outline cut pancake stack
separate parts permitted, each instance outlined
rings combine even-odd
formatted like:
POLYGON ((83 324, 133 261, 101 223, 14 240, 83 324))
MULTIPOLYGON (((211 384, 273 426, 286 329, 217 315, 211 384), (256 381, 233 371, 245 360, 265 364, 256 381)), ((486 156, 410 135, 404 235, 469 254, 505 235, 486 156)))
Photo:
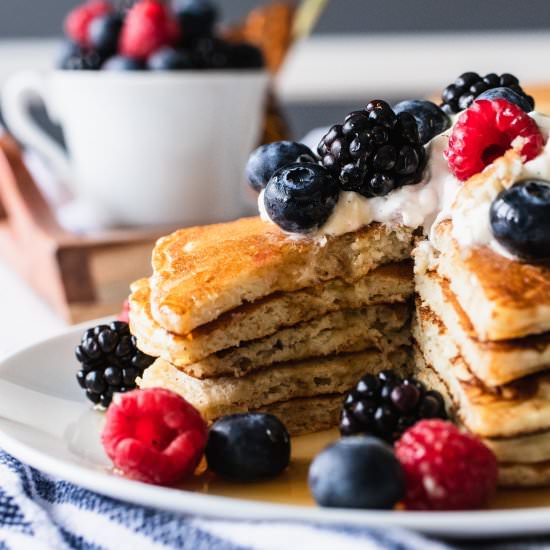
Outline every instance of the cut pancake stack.
POLYGON ((408 228, 393 229, 377 224, 338 237, 290 238, 273 225, 254 217, 226 224, 184 229, 160 240, 153 253, 153 276, 133 284, 130 300, 130 322, 140 350, 160 358, 144 373, 140 387, 163 387, 178 392, 199 409, 208 422, 231 413, 258 410, 277 414, 293 434, 318 431, 336 424, 343 396, 364 373, 391 368, 405 368, 409 355, 409 299, 414 292, 410 257, 415 234, 408 228))
POLYGON ((430 385, 447 393, 457 421, 471 432, 481 437, 496 454, 500 468, 500 485, 513 487, 550 485, 550 268, 522 263, 496 253, 488 247, 461 250, 452 234, 452 222, 448 219, 436 227, 431 243, 421 243, 414 252, 417 305, 413 331, 417 375, 430 385))

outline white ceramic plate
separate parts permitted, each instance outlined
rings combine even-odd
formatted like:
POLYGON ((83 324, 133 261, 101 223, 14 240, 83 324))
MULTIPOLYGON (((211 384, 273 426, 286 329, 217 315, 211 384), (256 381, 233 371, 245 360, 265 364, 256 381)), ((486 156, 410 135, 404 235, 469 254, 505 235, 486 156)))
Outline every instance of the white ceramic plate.
POLYGON ((19 459, 41 470, 102 494, 130 502, 173 511, 225 518, 263 519, 268 518, 289 518, 327 523, 340 522, 360 525, 399 526, 430 534, 466 537, 505 536, 550 533, 550 491, 515 492, 514 496, 497 499, 495 506, 503 506, 507 509, 470 512, 438 513, 412 512, 386 512, 328 509, 320 509, 309 504, 303 479, 307 470, 308 441, 307 437, 298 439, 295 472, 300 479, 300 488, 296 490, 296 479, 289 478, 274 481, 257 490, 243 490, 237 485, 220 485, 216 495, 205 494, 206 488, 211 494, 212 486, 195 484, 195 490, 162 488, 124 479, 112 473, 99 441, 102 415, 91 410, 75 381, 77 366, 72 353, 84 329, 76 327, 62 335, 45 341, 10 356, 0 363, 0 447, 19 459))

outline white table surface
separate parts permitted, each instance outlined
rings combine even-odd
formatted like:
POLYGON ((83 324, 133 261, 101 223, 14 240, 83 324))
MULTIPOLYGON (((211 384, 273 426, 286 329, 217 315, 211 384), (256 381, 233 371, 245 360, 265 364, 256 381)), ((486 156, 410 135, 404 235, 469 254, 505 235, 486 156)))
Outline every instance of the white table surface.
POLYGON ((4 264, 0 261, 0 358, 7 354, 27 346, 36 341, 53 335, 63 331, 67 327, 66 323, 45 304, 21 279, 4 264))

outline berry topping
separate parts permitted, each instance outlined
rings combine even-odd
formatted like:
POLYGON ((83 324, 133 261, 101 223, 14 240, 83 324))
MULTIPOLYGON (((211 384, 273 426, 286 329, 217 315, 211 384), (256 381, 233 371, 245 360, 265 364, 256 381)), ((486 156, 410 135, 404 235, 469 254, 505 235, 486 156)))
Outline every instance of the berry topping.
POLYGON ((348 191, 355 191, 367 197, 386 195, 393 190, 402 186, 417 183, 421 180, 425 164, 425 151, 420 141, 417 124, 413 116, 405 111, 396 115, 387 103, 379 99, 370 102, 364 110, 350 112, 342 125, 333 125, 318 145, 318 152, 322 159, 323 164, 339 181, 341 189, 348 191))
POLYGON ((517 148, 526 161, 532 159, 541 152, 544 142, 543 137, 534 120, 518 106, 504 99, 488 100, 481 99, 474 102, 472 106, 463 112, 453 128, 445 155, 448 161, 450 170, 459 180, 463 181, 480 172, 488 165, 501 156, 510 148, 517 148))
POLYGON ((345 398, 340 420, 340 433, 345 436, 364 433, 378 437, 388 442, 395 442, 404 431, 422 419, 431 418, 447 418, 443 397, 437 392, 432 390, 426 391, 424 385, 413 378, 403 379, 391 371, 384 371, 375 376, 371 374, 364 375, 352 391, 345 398))
POLYGON ((315 457, 309 471, 309 486, 313 496, 318 504, 325 507, 357 508, 368 509, 391 509, 404 496, 405 486, 403 471, 390 446, 375 438, 360 436, 343 439, 328 447, 315 457))
POLYGON ((97 18, 92 21, 90 25, 88 34, 91 47, 95 49, 103 56, 108 57, 116 54, 118 47, 119 38, 123 23, 123 19, 121 15, 117 13, 111 13, 97 18))
POLYGON ((120 52, 127 57, 144 60, 160 48, 175 44, 179 38, 179 26, 177 21, 172 15, 166 5, 158 0, 139 0, 129 11, 123 26, 120 43, 120 52))
POLYGON ((533 109, 533 103, 527 99, 526 96, 506 87, 499 87, 497 88, 493 88, 486 91, 479 95, 478 99, 488 99, 486 100, 504 99, 516 105, 526 112, 531 112, 533 109))
POLYGON ((115 392, 123 393, 136 388, 136 378, 141 375, 145 369, 152 364, 154 358, 148 356, 139 351, 136 346, 135 338, 131 336, 127 323, 116 321, 108 325, 100 325, 87 330, 83 335, 80 342, 75 351, 76 358, 82 364, 77 374, 77 380, 79 384, 86 392, 87 398, 93 403, 104 407, 108 407, 115 392))
POLYGON ((338 199, 339 193, 338 185, 327 169, 315 164, 306 162, 291 164, 275 172, 265 188, 264 205, 267 213, 272 221, 286 231, 294 233, 307 233, 323 225, 332 213, 338 199))
POLYGON ((308 147, 303 144, 289 141, 279 141, 266 144, 259 147, 250 155, 246 168, 246 176, 252 188, 258 192, 265 188, 270 179, 276 171, 290 164, 301 162, 306 162, 315 163, 316 159, 314 154, 308 147))
POLYGON ((229 415, 216 421, 211 428, 206 449, 206 457, 209 469, 219 475, 229 479, 241 481, 251 481, 270 478, 277 476, 289 466, 291 447, 290 439, 287 429, 278 418, 270 414, 256 413, 229 415))
POLYGON ((420 142, 424 144, 428 143, 431 139, 445 131, 452 125, 449 116, 439 107, 430 101, 424 100, 405 100, 395 105, 393 109, 396 114, 407 112, 414 116, 418 127, 420 142))
POLYGON ((534 110, 534 100, 531 96, 527 95, 521 87, 517 78, 511 74, 505 73, 499 76, 493 73, 488 74, 483 77, 474 72, 467 72, 458 77, 455 82, 446 87, 442 94, 442 98, 443 102, 441 106, 444 111, 449 114, 457 113, 467 108, 482 94, 490 89, 506 87, 522 97, 530 107, 524 110, 528 112, 534 110))
POLYGON ((183 50, 176 50, 170 47, 166 47, 156 51, 148 60, 147 66, 150 70, 161 71, 180 70, 193 69, 193 64, 192 59, 189 53, 183 50))
POLYGON ((202 457, 207 439, 207 426, 196 409, 180 396, 168 390, 157 388, 138 390, 117 397, 107 412, 102 437, 102 441, 105 451, 114 464, 128 478, 154 484, 167 485, 182 481, 193 473, 202 457))
POLYGON ((521 259, 531 262, 545 262, 550 261, 550 181, 532 180, 521 181, 501 192, 491 205, 490 214, 490 221, 493 233, 497 241, 507 250, 521 259))
POLYGON ((175 7, 176 14, 182 29, 182 38, 184 46, 191 46, 199 39, 213 34, 215 24, 218 17, 218 13, 214 4, 207 0, 185 0, 176 2, 175 7))
POLYGON ((97 18, 112 12, 114 8, 110 2, 103 0, 89 0, 89 1, 73 9, 66 17, 64 26, 65 32, 70 39, 82 47, 87 47, 91 45, 89 32, 92 22, 97 18))
POLYGON ((142 61, 132 58, 120 55, 118 55, 108 59, 103 65, 102 68, 103 70, 114 71, 138 71, 145 70, 145 65, 142 61))
POLYGON ((496 489, 498 471, 496 457, 480 440, 470 434, 462 432, 451 423, 439 420, 424 420, 408 430, 396 444, 395 449, 396 455, 405 472, 406 484, 405 504, 408 509, 417 510, 447 510, 476 509, 486 506, 496 489))

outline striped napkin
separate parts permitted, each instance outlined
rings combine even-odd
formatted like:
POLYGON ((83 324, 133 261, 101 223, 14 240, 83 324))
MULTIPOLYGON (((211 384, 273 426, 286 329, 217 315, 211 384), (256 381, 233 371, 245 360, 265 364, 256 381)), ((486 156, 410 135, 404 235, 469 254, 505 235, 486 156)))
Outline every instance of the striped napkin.
POLYGON ((310 550, 366 550, 383 548, 399 550, 438 550, 450 547, 429 540, 416 534, 399 530, 383 530, 344 526, 331 526, 299 522, 263 521, 228 521, 171 513, 128 504, 96 494, 67 482, 54 479, 22 463, 0 450, 0 549, 62 550, 67 549, 97 550, 101 549, 162 550, 168 549, 199 550, 310 550))
POLYGON ((306 522, 260 521, 241 521, 206 518, 190 515, 171 513, 129 504, 99 495, 62 480, 55 479, 21 463, 6 453, 0 451, 0 550, 63 550, 67 549, 98 550, 165 550, 169 549, 194 550, 367 550, 381 549, 402 550, 446 550, 488 548, 493 550, 532 549, 550 548, 550 538, 502 542, 442 543, 401 529, 382 529, 340 525, 325 525, 306 522))

